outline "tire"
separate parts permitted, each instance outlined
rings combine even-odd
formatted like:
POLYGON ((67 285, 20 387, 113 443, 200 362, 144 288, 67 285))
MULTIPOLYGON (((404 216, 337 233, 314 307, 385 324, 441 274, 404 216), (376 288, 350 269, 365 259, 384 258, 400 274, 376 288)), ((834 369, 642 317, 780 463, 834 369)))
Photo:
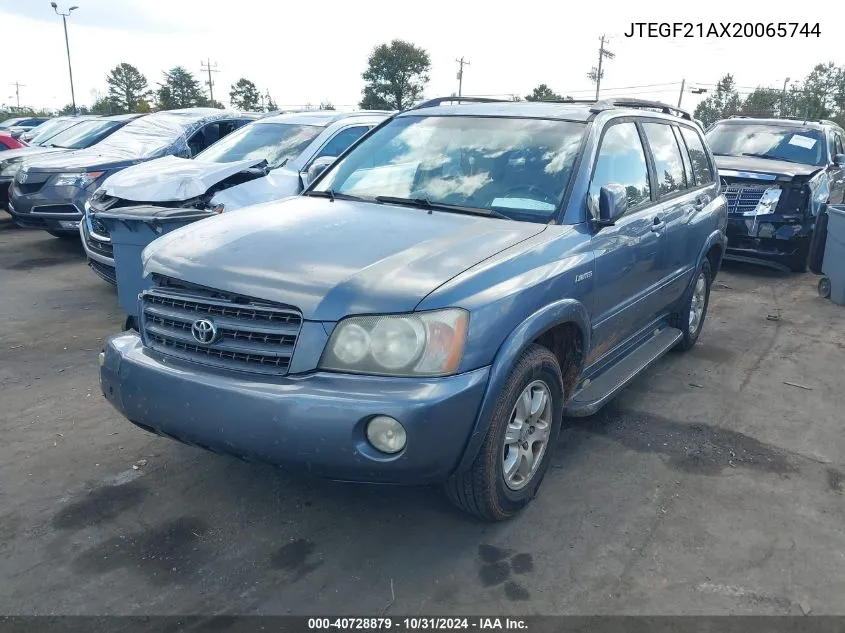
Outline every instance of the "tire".
POLYGON ((827 276, 823 276, 819 281, 817 287, 818 293, 821 298, 826 299, 830 297, 831 291, 831 284, 830 280, 827 276))
POLYGON ((59 231, 47 230, 48 233, 54 237, 67 240, 72 240, 79 239, 79 235, 78 232, 63 232, 59 231))
POLYGON ((673 314, 672 325, 683 332, 683 338, 678 342, 676 349, 683 351, 688 351, 695 345, 703 328, 709 305, 709 299, 711 290, 712 276, 710 262, 705 258, 701 267, 696 274, 696 278, 678 310, 673 314), (696 322, 691 319, 694 300, 699 304, 702 300, 701 295, 697 293, 697 287, 700 294, 699 281, 703 278, 704 284, 703 295, 703 306, 696 322))
POLYGON ((461 509, 486 521, 502 521, 515 515, 535 497, 549 464, 550 456, 559 436, 564 402, 564 389, 561 369, 557 358, 547 348, 534 344, 524 351, 514 366, 500 394, 488 428, 487 434, 471 467, 453 476, 446 485, 446 492, 451 501, 461 509), (519 436, 527 440, 532 436, 545 436, 545 446, 540 449, 539 440, 532 443, 526 442, 533 454, 537 454, 536 466, 523 476, 519 475, 520 468, 514 468, 515 474, 506 483, 505 465, 507 461, 513 462, 512 454, 520 465, 529 462, 523 461, 523 452, 509 446, 505 439, 519 436), (531 408, 542 399, 540 394, 546 389, 547 405, 538 413, 535 422, 529 416, 521 426, 525 431, 514 430, 519 417, 518 402, 527 391, 531 408), (543 431, 542 420, 547 419, 547 432, 543 431))

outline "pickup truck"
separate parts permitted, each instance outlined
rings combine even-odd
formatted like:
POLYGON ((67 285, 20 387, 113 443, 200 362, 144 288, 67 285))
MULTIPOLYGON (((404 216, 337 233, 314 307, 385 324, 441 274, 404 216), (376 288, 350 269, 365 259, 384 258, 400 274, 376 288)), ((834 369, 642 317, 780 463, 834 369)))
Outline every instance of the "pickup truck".
POLYGON ((107 338, 99 359, 102 392, 125 417, 143 429, 193 445, 332 479, 393 484, 443 484, 450 500, 466 511, 491 522, 512 517, 535 497, 549 465, 564 416, 587 416, 599 410, 633 378, 671 349, 690 350, 702 333, 711 289, 726 247, 726 201, 701 129, 687 113, 659 103, 634 100, 550 103, 517 103, 452 97, 432 100, 389 118, 353 145, 298 197, 223 214, 164 235, 145 248, 142 259, 153 286, 139 296, 139 328, 107 338))

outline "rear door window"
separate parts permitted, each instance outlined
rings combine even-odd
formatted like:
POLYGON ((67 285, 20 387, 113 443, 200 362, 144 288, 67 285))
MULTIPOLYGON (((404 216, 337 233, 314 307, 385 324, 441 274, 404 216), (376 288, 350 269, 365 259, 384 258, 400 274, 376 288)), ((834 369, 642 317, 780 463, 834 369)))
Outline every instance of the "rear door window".
POLYGON ((683 126, 680 128, 684 140, 687 146, 694 178, 697 186, 708 184, 713 181, 713 170, 699 134, 689 128, 683 126))
POLYGON ((658 195, 661 198, 672 195, 685 189, 686 185, 684 166, 677 140, 669 124, 647 122, 642 124, 652 153, 657 177, 658 195))

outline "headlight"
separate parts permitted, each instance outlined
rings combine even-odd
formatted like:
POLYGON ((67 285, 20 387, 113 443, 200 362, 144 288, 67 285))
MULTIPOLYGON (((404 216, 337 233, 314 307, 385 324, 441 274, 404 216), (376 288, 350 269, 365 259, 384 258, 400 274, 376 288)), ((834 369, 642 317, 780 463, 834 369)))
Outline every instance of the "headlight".
POLYGON ((14 177, 20 169, 23 164, 19 161, 13 161, 12 160, 0 163, 0 176, 5 177, 14 177))
POLYGON ((808 182, 811 191, 810 208, 812 216, 817 216, 823 207, 829 200, 830 188, 829 176, 825 171, 821 171, 808 182))
POLYGON ((53 184, 56 186, 75 186, 82 189, 86 188, 96 181, 104 172, 90 172, 86 173, 63 173, 56 176, 53 184))
POLYGON ((466 337, 469 315, 464 309, 451 308, 443 310, 400 315, 349 317, 341 321, 333 331, 320 363, 322 369, 366 374, 400 376, 441 376, 455 373, 462 357, 466 337))

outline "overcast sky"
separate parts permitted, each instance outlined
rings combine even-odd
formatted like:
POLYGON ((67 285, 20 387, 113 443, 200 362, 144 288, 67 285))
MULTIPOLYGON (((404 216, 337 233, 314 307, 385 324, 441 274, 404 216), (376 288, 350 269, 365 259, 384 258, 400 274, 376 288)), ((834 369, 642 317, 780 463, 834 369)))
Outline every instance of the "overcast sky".
MULTIPOLYGON (((614 59, 606 61, 602 95, 623 95, 677 102, 682 78, 688 87, 714 83, 726 72, 733 73, 739 86, 781 86, 785 77, 802 78, 819 62, 845 63, 839 2, 802 5, 793 1, 627 2, 612 0, 577 2, 522 0, 507 3, 500 0, 352 1, 293 2, 288 0, 61 0, 60 9, 79 4, 68 23, 77 104, 91 104, 97 91, 106 91, 105 76, 120 61, 136 65, 154 88, 164 70, 180 64, 199 76, 201 60, 209 58, 220 70, 214 76, 215 98, 227 104, 230 84, 245 76, 282 105, 317 104, 324 99, 348 108, 359 102, 367 56, 375 45, 395 38, 406 39, 430 52, 432 67, 427 96, 452 94, 457 88, 457 58, 464 56, 472 64, 465 69, 463 94, 525 94, 543 82, 556 91, 584 99, 595 90, 586 75, 596 62, 600 34, 608 34, 614 59), (625 38, 632 22, 791 22, 819 19, 822 37, 773 39, 625 38), (816 10, 827 3, 832 10, 816 10)), ((48 0, 0 0, 0 103, 15 105, 13 82, 20 82, 21 105, 57 108, 71 101, 61 17, 55 16, 48 0)), ((683 105, 692 109, 700 97, 686 92, 683 105)))

